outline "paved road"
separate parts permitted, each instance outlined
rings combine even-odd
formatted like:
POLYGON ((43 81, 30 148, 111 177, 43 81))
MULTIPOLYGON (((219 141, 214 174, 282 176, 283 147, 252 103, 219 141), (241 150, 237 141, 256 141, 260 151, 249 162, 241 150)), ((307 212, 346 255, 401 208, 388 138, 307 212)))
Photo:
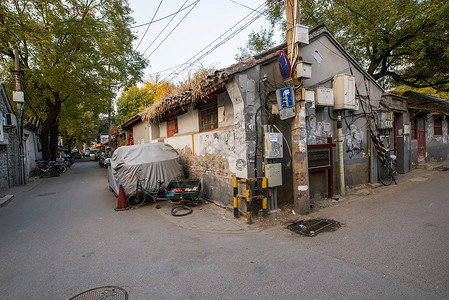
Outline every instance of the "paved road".
POLYGON ((118 212, 114 211, 117 199, 107 189, 106 171, 93 162, 78 162, 67 173, 57 178, 42 179, 33 189, 17 197, 0 211, 0 294, 2 299, 67 299, 92 288, 111 285, 122 287, 129 293, 130 299, 274 299, 328 298, 353 299, 449 299, 448 224, 449 201, 447 190, 449 172, 441 172, 429 179, 416 172, 416 180, 382 191, 383 197, 371 196, 346 201, 338 205, 318 211, 312 216, 331 217, 346 224, 334 233, 324 233, 313 238, 300 237, 281 227, 261 230, 255 225, 248 226, 241 220, 236 222, 226 213, 211 205, 195 210, 193 214, 184 218, 174 218, 167 214, 167 204, 160 210, 147 206, 134 210, 118 212))

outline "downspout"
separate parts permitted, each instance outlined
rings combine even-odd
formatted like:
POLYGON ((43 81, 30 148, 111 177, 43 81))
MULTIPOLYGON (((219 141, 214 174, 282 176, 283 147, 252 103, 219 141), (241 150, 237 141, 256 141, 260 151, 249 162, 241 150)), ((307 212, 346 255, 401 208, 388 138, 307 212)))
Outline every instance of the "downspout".
POLYGON ((342 122, 341 113, 340 111, 338 115, 337 126, 337 133, 338 145, 339 165, 339 172, 340 190, 340 194, 343 198, 345 195, 345 188, 344 167, 343 147, 342 126, 342 122))

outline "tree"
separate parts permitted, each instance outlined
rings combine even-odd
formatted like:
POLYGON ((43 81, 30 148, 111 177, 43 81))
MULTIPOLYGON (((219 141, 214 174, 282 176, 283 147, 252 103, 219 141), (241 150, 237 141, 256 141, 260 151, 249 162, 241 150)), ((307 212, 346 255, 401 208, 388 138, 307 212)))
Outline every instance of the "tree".
POLYGON ((274 29, 261 29, 261 31, 259 32, 252 31, 248 38, 247 45, 246 43, 246 48, 240 47, 238 48, 240 53, 235 55, 235 60, 240 61, 253 55, 264 51, 274 47, 274 41, 272 40, 274 33, 274 29))
MULTIPOLYGON (((348 52, 377 80, 404 84, 415 88, 428 87, 445 91, 449 91, 449 25, 449 2, 444 0, 356 0, 306 0, 301 2, 301 23, 312 26, 324 23, 348 52)), ((273 22, 282 23, 280 11, 285 11, 285 1, 267 0, 268 8, 267 13, 273 22)))
POLYGON ((139 112, 144 110, 153 103, 163 98, 173 87, 172 85, 166 82, 160 82, 156 80, 145 82, 144 87, 140 88, 135 85, 125 88, 121 96, 117 100, 117 120, 120 125, 133 117, 139 112))
POLYGON ((44 159, 55 159, 57 151, 57 140, 60 125, 66 127, 71 121, 65 118, 80 119, 88 111, 92 111, 94 116, 101 112, 107 113, 111 108, 111 102, 114 96, 112 89, 140 80, 146 63, 142 56, 133 50, 131 42, 135 39, 129 28, 132 21, 127 1, 76 0, 66 1, 55 0, 45 1, 10 0, 0 3, 0 54, 3 69, 11 68, 13 64, 13 49, 19 48, 26 94, 31 95, 29 99, 44 119, 42 135, 42 146, 44 159))

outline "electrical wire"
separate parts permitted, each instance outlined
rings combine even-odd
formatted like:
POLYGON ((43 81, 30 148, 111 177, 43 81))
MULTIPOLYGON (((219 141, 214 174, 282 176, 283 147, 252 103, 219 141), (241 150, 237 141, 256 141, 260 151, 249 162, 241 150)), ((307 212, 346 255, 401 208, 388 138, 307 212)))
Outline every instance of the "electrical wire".
MULTIPOLYGON (((177 15, 178 14, 175 14, 160 32, 150 45, 148 46, 142 54, 145 54, 148 50, 154 43, 165 30, 174 19, 177 15)), ((198 3, 200 1, 198 0, 192 8, 184 17, 172 30, 158 46, 150 54, 147 58, 148 59, 159 47, 168 37, 177 27, 192 10, 198 3)), ((181 10, 184 6, 188 1, 189 0, 187 0, 182 4, 181 8, 181 10)))
POLYGON ((239 5, 248 9, 255 12, 260 13, 258 14, 266 15, 266 14, 262 12, 252 8, 248 6, 233 0, 229 0, 229 1, 239 5))
MULTIPOLYGON (((67 35, 100 35, 104 34, 109 33, 119 32, 142 27, 165 20, 172 16, 177 14, 182 11, 186 10, 191 7, 191 6, 196 5, 199 0, 197 0, 197 1, 191 4, 190 4, 182 9, 161 18, 145 23, 120 29, 109 30, 92 32, 83 33, 75 32, 61 32, 63 33, 47 31, 31 30, 25 30, 21 28, 18 28, 15 30, 27 33, 33 33, 53 35, 62 35, 60 36, 67 35)), ((1 25, 11 30, 13 30, 4 24, 1 25)))
POLYGON ((235 27, 241 23, 254 14, 254 12, 267 5, 263 2, 262 4, 235 24, 221 35, 198 52, 174 71, 169 75, 164 78, 164 81, 171 80, 173 77, 183 73, 187 69, 208 55, 222 45, 234 37, 238 34, 245 29, 262 15, 260 14, 255 17, 239 27, 239 28, 233 31, 235 27), (209 50, 196 59, 196 57, 213 44, 224 37, 228 32, 232 31, 229 35, 220 42, 214 46, 209 50), (186 66, 183 69, 182 66, 186 66), (191 63, 190 61, 194 59, 191 63), (178 70, 182 68, 179 72, 178 70))
POLYGON ((160 8, 160 7, 164 0, 161 0, 152 18, 145 31, 145 32, 141 38, 138 44, 135 49, 136 51, 138 47, 139 47, 147 33, 156 15, 160 8))

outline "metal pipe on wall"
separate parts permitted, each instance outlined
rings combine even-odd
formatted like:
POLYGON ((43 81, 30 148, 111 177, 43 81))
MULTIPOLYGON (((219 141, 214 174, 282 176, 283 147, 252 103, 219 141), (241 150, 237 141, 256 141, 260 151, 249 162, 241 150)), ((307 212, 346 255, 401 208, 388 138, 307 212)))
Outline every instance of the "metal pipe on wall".
POLYGON ((344 168, 344 164, 343 147, 342 126, 342 122, 341 113, 340 111, 338 115, 337 126, 338 151, 339 161, 339 171, 340 191, 340 195, 344 197, 345 195, 345 187, 344 168))

